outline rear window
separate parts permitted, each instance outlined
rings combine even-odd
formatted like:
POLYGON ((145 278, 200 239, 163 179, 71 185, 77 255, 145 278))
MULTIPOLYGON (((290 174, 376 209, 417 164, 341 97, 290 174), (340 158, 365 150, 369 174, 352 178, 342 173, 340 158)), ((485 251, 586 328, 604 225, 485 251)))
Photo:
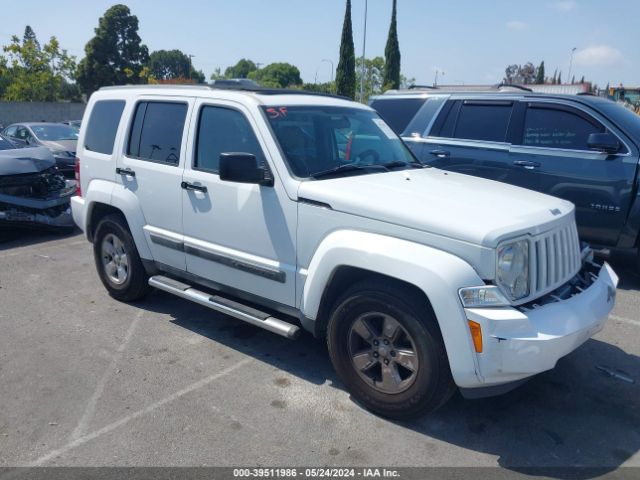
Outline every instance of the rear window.
POLYGON ((127 151, 128 155, 140 159, 172 164, 178 164, 180 158, 182 139, 187 109, 187 105, 183 103, 157 102, 142 102, 137 105, 127 151))
POLYGON ((95 103, 88 123, 84 141, 85 145, 85 149, 95 152, 110 155, 112 154, 117 131, 125 104, 125 101, 119 100, 104 100, 95 103))
POLYGON ((377 99, 372 102, 370 106, 375 109, 396 134, 400 135, 404 130, 425 102, 427 98, 396 98, 388 99, 377 99))
POLYGON ((511 102, 501 103, 464 102, 461 107, 458 115, 458 119, 455 127, 454 138, 498 142, 504 142, 512 111, 512 106, 511 102))

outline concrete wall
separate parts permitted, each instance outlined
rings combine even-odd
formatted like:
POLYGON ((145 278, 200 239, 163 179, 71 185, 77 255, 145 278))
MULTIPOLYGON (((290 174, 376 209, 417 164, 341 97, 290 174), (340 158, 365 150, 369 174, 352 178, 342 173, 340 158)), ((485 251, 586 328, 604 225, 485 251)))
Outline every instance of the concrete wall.
POLYGON ((0 102, 0 124, 7 126, 12 123, 34 121, 45 121, 56 122, 68 120, 76 120, 81 119, 86 105, 82 103, 44 102, 0 102))

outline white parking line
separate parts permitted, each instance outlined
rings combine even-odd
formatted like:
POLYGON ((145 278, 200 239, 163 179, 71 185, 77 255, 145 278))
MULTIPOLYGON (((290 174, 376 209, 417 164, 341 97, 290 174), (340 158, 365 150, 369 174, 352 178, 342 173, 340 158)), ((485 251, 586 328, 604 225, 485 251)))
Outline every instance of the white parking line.
POLYGON ((165 398, 95 431, 82 436, 72 441, 60 448, 53 450, 37 459, 23 466, 32 467, 40 466, 46 462, 56 457, 64 454, 73 449, 112 431, 124 425, 133 420, 151 412, 181 397, 208 385, 218 379, 228 375, 239 368, 251 362, 253 358, 247 358, 215 374, 198 381, 172 394, 165 398))
POLYGON ((95 412, 96 406, 104 391, 105 385, 115 370, 118 363, 121 359, 124 351, 128 345, 138 324, 144 313, 144 310, 139 310, 138 313, 128 329, 122 342, 117 349, 103 375, 97 384, 94 392, 91 397, 79 422, 75 429, 71 435, 71 439, 75 440, 81 437, 85 432, 87 427, 95 412))
POLYGON ((609 315, 609 318, 615 321, 621 322, 640 327, 640 321, 638 320, 631 319, 614 315, 609 315))

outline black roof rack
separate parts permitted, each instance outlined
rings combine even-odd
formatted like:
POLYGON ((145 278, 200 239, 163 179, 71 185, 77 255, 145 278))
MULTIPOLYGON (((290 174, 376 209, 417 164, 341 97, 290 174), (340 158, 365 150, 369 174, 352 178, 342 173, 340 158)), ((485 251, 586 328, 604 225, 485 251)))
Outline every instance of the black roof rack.
POLYGON ((496 89, 505 88, 512 88, 521 90, 529 92, 533 92, 534 91, 530 88, 520 85, 512 84, 500 83, 495 86, 496 89))
POLYGON ((238 83, 232 84, 205 84, 183 85, 185 84, 139 85, 107 86, 99 88, 103 90, 119 89, 123 88, 128 89, 146 88, 163 89, 201 89, 222 90, 244 92, 254 93, 262 95, 305 95, 327 97, 346 100, 351 100, 350 98, 340 95, 297 89, 273 88, 269 88, 256 85, 251 85, 238 83))
POLYGON ((347 97, 334 94, 297 89, 281 88, 271 88, 253 85, 243 84, 237 83, 239 84, 209 84, 208 87, 215 90, 224 90, 239 91, 255 93, 262 95, 306 95, 326 97, 337 98, 339 99, 352 100, 347 97))
POLYGON ((418 89, 430 89, 437 90, 438 88, 437 86, 423 85, 417 85, 413 84, 408 87, 409 90, 418 89))

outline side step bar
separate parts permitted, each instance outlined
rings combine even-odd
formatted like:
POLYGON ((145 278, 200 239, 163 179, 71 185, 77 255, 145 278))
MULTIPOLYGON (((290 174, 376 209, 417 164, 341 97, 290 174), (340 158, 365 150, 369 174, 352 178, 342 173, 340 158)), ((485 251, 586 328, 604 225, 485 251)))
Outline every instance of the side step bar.
POLYGON ((273 317, 269 314, 226 298, 206 293, 198 290, 185 283, 160 275, 156 275, 149 278, 149 285, 156 288, 230 316, 290 339, 296 338, 300 332, 300 327, 273 317))

